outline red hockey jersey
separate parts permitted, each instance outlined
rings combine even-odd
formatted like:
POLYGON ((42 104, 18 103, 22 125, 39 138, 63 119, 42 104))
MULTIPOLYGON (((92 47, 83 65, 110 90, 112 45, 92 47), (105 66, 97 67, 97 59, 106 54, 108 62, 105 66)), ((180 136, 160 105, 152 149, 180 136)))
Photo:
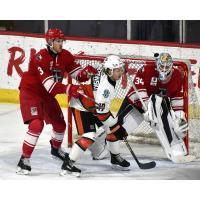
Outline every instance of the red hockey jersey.
POLYGON ((57 54, 53 54, 47 49, 41 49, 36 55, 32 57, 29 63, 28 71, 23 74, 20 84, 19 89, 28 89, 28 90, 33 92, 43 98, 47 98, 50 96, 54 96, 57 94, 65 93, 66 92, 66 88, 67 86, 61 83, 63 79, 65 71, 69 74, 76 74, 76 71, 81 69, 80 65, 78 65, 74 62, 74 58, 72 54, 68 51, 63 49, 62 53, 57 54))
MULTIPOLYGON (((164 92, 166 96, 170 97, 172 109, 175 110, 183 110, 184 103, 183 98, 183 90, 182 92, 183 84, 183 75, 181 71, 177 68, 173 67, 172 75, 171 76, 170 80, 166 83, 161 82, 158 78, 159 74, 155 66, 148 66, 144 67, 139 70, 138 71, 135 76, 134 83, 140 95, 144 101, 148 100, 148 99, 151 95, 156 93, 159 94, 164 92)), ((137 106, 142 107, 141 103, 136 93, 133 88, 131 88, 128 93, 128 98, 131 103, 137 106)))

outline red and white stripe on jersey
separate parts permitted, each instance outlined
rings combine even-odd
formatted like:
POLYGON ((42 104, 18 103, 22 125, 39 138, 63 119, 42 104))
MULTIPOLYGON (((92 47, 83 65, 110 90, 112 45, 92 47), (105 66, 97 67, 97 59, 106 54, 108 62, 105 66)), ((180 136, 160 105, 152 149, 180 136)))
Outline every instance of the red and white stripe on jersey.
POLYGON ((25 136, 24 143, 29 146, 34 148, 38 140, 40 133, 35 133, 27 132, 27 134, 25 136))
POLYGON ((127 95, 129 99, 133 104, 137 102, 139 99, 138 95, 139 94, 140 97, 145 101, 149 99, 147 92, 147 90, 145 89, 138 89, 138 93, 138 94, 133 90, 128 93, 130 94, 127 95))
POLYGON ((53 76, 48 76, 50 77, 46 77, 42 82, 42 83, 46 90, 50 93, 54 87, 56 83, 54 80, 53 76))
POLYGON ((70 72, 69 71, 70 76, 76 80, 77 80, 77 76, 79 73, 83 68, 81 66, 77 66, 77 68, 76 68, 70 72))
POLYGON ((175 97, 171 98, 171 105, 173 110, 183 110, 184 108, 184 101, 183 97, 175 97))

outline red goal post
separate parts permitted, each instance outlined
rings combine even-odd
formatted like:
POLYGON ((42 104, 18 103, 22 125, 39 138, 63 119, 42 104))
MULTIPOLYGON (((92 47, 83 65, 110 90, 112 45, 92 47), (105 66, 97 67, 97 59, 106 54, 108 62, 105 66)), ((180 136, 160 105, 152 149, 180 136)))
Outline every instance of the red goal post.
MULTIPOLYGON (((189 115, 189 91, 190 87, 193 87, 193 83, 188 83, 192 81, 190 74, 191 61, 189 60, 176 60, 175 58, 174 62, 174 66, 177 67, 183 72, 184 76, 184 82, 183 86, 184 96, 184 110, 186 114, 186 118, 188 119, 189 115)), ((120 56, 123 61, 125 62, 126 68, 129 74, 132 78, 139 68, 143 66, 147 67, 151 65, 155 65, 155 59, 152 57, 127 56, 120 56)), ((117 112, 122 102, 131 86, 128 81, 128 80, 125 74, 117 85, 116 88, 116 95, 111 107, 113 114, 117 112)), ((102 64, 104 60, 107 55, 75 55, 75 58, 76 62, 80 64, 83 68, 89 65, 99 69, 102 69, 102 64)), ((70 108, 69 107, 68 118, 68 146, 71 146, 73 142, 73 136, 76 132, 72 125, 73 124, 71 114, 70 108)), ((189 137, 187 136, 185 140, 185 142, 189 150, 189 137)), ((147 132, 147 128, 145 127, 138 131, 140 132, 145 131, 144 135, 148 135, 145 133, 147 132)), ((152 130, 150 130, 151 134, 152 130)))

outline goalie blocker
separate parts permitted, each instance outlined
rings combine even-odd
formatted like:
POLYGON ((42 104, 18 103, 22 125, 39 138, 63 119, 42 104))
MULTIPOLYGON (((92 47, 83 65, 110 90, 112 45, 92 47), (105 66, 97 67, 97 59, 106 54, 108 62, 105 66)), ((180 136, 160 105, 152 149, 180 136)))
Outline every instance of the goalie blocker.
MULTIPOLYGON (((151 127, 155 130, 156 135, 160 142, 168 159, 175 163, 181 163, 190 162, 196 158, 194 156, 188 155, 186 147, 183 138, 186 134, 188 127, 187 122, 178 124, 175 114, 170 105, 169 99, 164 97, 153 94, 149 99, 148 108, 148 115, 151 119, 148 120, 151 124, 151 127), (179 132, 174 132, 179 129, 179 132)), ((125 128, 128 134, 132 134, 133 132, 140 124, 144 119, 144 115, 142 114, 142 110, 137 108, 130 105, 127 98, 125 98, 119 111, 118 114, 119 123, 125 128)))

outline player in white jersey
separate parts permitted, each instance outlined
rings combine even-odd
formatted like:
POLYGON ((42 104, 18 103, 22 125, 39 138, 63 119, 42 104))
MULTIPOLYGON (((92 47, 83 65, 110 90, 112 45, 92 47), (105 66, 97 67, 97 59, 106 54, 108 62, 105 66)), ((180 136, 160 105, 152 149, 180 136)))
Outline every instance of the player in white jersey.
MULTIPOLYGON (((107 158, 109 155, 109 153, 106 147, 105 142, 106 132, 106 128, 103 124, 97 117, 94 113, 95 111, 96 113, 94 102, 88 99, 83 96, 80 96, 82 97, 76 99, 72 97, 70 101, 70 106, 72 110, 73 115, 75 122, 79 138, 80 137, 85 133, 91 132, 95 132, 95 142, 88 147, 86 144, 86 147, 82 147, 84 150, 89 149, 94 160, 99 160, 107 158)), ((90 84, 85 84, 81 86, 81 87, 86 95, 93 99, 96 94, 99 84, 104 74, 102 68, 97 68, 97 73, 91 77, 90 84)))
MULTIPOLYGON (((67 172, 71 172, 73 175, 80 176, 81 170, 74 166, 74 163, 83 155, 84 151, 90 147, 94 142, 96 138, 95 124, 97 119, 104 125, 106 129, 109 129, 106 139, 111 156, 111 163, 113 168, 125 170, 129 170, 130 163, 121 157, 120 152, 119 140, 121 140, 128 135, 127 134, 124 128, 118 123, 118 119, 113 117, 110 111, 110 107, 111 101, 114 97, 116 81, 119 80, 124 72, 124 65, 118 56, 112 55, 106 58, 104 62, 103 66, 105 73, 102 77, 95 95, 90 88, 90 86, 84 87, 83 88, 84 93, 96 102, 97 108, 92 110, 91 108, 94 107, 94 102, 88 99, 80 98, 80 102, 87 111, 90 110, 90 116, 86 118, 86 113, 80 112, 80 110, 74 109, 73 111, 78 131, 82 132, 81 136, 74 144, 68 156, 64 161, 61 168, 61 175, 65 175, 67 172)), ((71 106, 73 107, 73 103, 71 106)))

